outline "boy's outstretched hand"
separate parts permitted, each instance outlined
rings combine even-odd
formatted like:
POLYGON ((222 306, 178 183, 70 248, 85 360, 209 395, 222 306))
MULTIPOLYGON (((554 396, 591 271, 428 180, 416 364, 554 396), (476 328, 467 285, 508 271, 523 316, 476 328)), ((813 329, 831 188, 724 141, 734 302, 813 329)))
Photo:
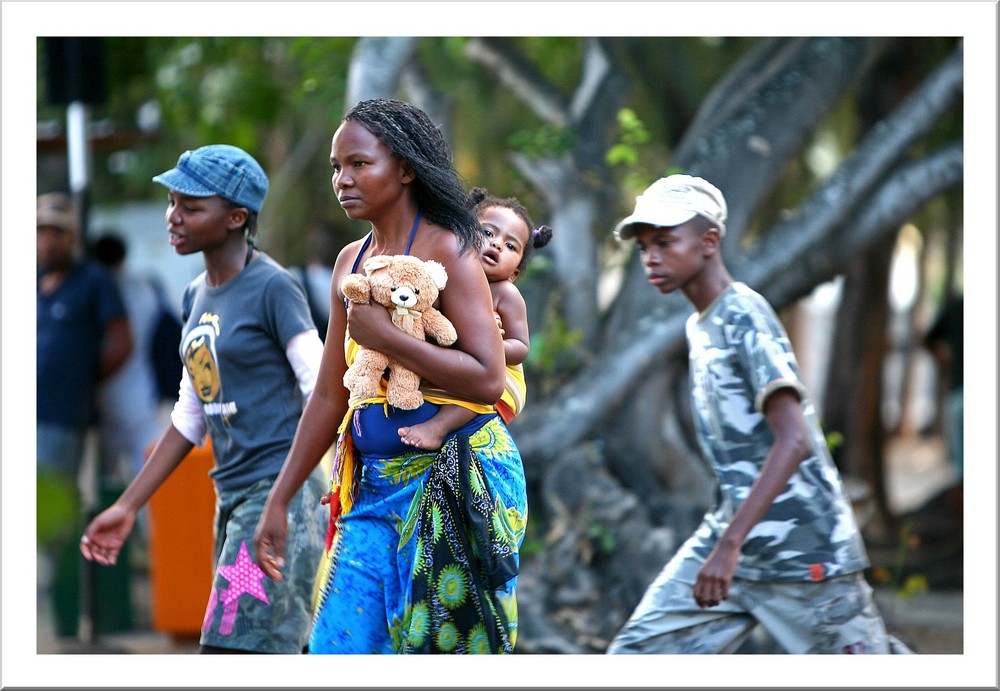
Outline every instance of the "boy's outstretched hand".
POLYGON ((134 512, 115 504, 99 514, 88 524, 80 542, 80 549, 86 559, 108 566, 116 563, 117 557, 127 537, 133 528, 136 516, 134 512))

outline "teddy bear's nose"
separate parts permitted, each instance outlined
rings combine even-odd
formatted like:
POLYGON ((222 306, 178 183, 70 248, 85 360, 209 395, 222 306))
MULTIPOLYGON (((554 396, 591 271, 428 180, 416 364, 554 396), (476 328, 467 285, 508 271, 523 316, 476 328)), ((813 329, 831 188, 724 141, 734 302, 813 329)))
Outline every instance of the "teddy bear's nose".
POLYGON ((417 303, 417 298, 416 291, 408 287, 399 287, 393 291, 391 300, 395 304, 404 307, 411 307, 417 303))

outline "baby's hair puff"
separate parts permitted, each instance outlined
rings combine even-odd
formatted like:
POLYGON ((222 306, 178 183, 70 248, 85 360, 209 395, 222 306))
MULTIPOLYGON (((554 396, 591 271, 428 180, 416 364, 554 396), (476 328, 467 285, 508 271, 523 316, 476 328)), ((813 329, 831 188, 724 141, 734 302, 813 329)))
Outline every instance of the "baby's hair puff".
POLYGON ((528 243, 524 248, 521 260, 517 267, 519 271, 524 269, 534 249, 542 248, 549 244, 553 234, 552 227, 545 225, 536 227, 524 205, 516 197, 500 198, 492 196, 485 188, 477 187, 471 190, 469 194, 469 201, 475 214, 479 216, 481 212, 489 208, 498 207, 506 208, 514 212, 526 225, 529 230, 530 238, 528 243))

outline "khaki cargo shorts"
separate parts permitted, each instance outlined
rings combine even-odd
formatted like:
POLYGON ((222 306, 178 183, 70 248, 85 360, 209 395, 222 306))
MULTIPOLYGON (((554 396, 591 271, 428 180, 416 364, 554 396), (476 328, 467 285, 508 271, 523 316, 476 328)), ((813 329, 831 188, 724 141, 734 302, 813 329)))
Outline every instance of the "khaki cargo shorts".
POLYGON ((325 543, 328 509, 320 504, 320 498, 326 488, 324 473, 317 467, 289 504, 286 550, 286 565, 282 570, 283 582, 272 581, 253 561, 253 537, 273 479, 262 480, 247 488, 219 493, 215 529, 216 570, 200 638, 202 645, 262 653, 301 654, 308 641, 312 620, 312 601, 317 571, 325 543))
POLYGON ((887 634, 883 620, 873 599, 873 592, 860 572, 819 582, 759 582, 733 579, 728 599, 715 607, 700 609, 693 598, 693 586, 663 574, 649 587, 636 609, 609 647, 608 654, 722 654, 735 652, 759 623, 786 652, 792 654, 882 654, 911 651, 887 634))

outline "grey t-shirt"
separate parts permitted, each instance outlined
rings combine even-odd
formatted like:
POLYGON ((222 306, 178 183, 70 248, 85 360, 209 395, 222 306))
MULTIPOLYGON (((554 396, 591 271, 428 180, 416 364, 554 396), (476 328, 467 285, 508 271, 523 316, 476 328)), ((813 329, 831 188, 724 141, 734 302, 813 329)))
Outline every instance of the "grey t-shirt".
POLYGON ((800 379, 797 361, 781 322, 765 299, 742 283, 735 283, 701 314, 693 314, 687 323, 694 418, 702 448, 718 479, 716 502, 682 550, 692 558, 684 575, 691 580, 694 563, 705 560, 758 477, 775 437, 763 413, 766 398, 779 388, 790 387, 798 393, 813 442, 813 455, 802 462, 786 487, 744 542, 735 576, 758 581, 819 580, 863 570, 869 564, 841 478, 831 458, 813 406, 800 379))
POLYGON ((261 254, 240 273, 221 287, 209 287, 204 272, 186 287, 182 302, 183 335, 179 352, 201 402, 213 448, 215 465, 210 474, 219 489, 237 489, 278 473, 290 447, 304 404, 294 371, 285 354, 290 338, 314 327, 303 291, 291 274, 266 255, 261 254))

